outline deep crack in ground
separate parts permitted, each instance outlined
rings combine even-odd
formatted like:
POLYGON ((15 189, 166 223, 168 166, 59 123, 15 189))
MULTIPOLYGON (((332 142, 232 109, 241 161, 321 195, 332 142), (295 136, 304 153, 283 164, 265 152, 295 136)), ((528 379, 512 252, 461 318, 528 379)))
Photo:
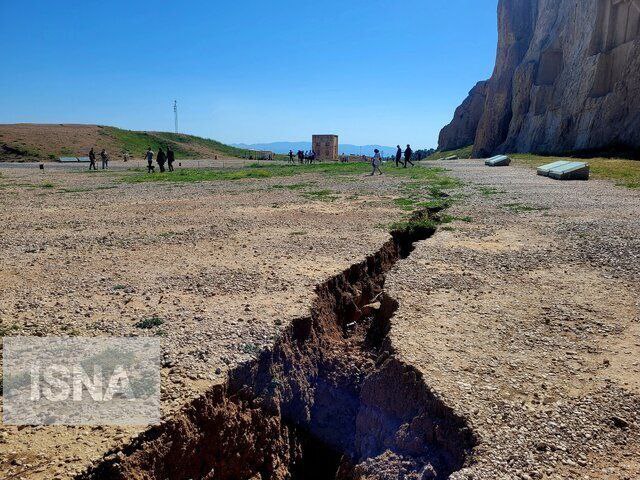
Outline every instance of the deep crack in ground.
POLYGON ((316 294, 310 316, 294 320, 283 332, 272 348, 262 351, 257 358, 234 369, 225 383, 215 387, 183 408, 179 414, 142 434, 120 450, 107 454, 105 459, 80 477, 84 479, 270 479, 442 479, 467 464, 476 439, 464 419, 457 415, 430 390, 419 371, 398 358, 388 337, 392 317, 399 304, 383 292, 386 274, 396 262, 410 254, 416 242, 430 237, 435 229, 424 227, 392 233, 392 237, 377 252, 316 287, 316 294))

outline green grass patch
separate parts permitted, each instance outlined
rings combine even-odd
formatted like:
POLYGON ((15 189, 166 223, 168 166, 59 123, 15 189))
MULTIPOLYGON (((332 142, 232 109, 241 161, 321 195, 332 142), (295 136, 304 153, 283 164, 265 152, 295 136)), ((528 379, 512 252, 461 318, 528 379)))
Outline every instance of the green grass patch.
POLYGON ((469 216, 454 216, 446 214, 440 216, 440 223, 444 224, 448 224, 453 222, 456 221, 461 221, 466 223, 470 223, 474 220, 469 216))
POLYGON ((394 203, 402 210, 409 211, 413 211, 415 207, 418 202, 416 199, 412 198, 400 197, 402 198, 398 198, 394 199, 394 203))
POLYGON ((327 202, 332 202, 339 198, 332 190, 326 189, 322 189, 324 190, 311 191, 303 193, 303 196, 310 199, 315 200, 327 202))
POLYGON ((436 230, 437 222, 431 219, 427 219, 423 218, 415 219, 412 218, 392 223, 389 227, 391 231, 400 231, 408 233, 413 235, 421 232, 428 231, 432 232, 436 230))
POLYGON ((304 183, 288 184, 274 185, 269 188, 274 189, 301 190, 312 186, 316 184, 316 182, 308 182, 304 183))
POLYGON ((138 322, 134 325, 136 328, 145 329, 151 329, 160 325, 164 324, 164 320, 162 318, 155 316, 148 318, 144 319, 138 322))
POLYGON ((214 170, 198 169, 183 169, 172 172, 159 173, 149 174, 140 170, 133 170, 122 178, 123 182, 130 183, 161 182, 192 182, 215 181, 231 181, 245 179, 257 179, 270 178, 274 176, 272 172, 262 168, 248 169, 218 169, 214 170))
POLYGON ((288 234, 291 236, 298 236, 307 235, 308 232, 304 231, 293 231, 288 234))

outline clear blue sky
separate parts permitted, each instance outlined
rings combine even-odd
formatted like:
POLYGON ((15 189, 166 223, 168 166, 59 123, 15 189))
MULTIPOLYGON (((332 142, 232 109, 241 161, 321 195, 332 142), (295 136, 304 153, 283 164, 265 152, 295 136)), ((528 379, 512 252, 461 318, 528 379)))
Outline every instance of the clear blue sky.
POLYGON ((336 133, 344 143, 435 146, 439 129, 451 119, 454 110, 477 80, 486 79, 492 71, 496 47, 497 0, 328 0, 320 1, 292 0, 96 1, 0 0, 0 49, 0 123, 28 122, 47 123, 95 123, 142 130, 173 130, 172 100, 178 99, 181 131, 230 142, 308 141, 312 133, 336 133))

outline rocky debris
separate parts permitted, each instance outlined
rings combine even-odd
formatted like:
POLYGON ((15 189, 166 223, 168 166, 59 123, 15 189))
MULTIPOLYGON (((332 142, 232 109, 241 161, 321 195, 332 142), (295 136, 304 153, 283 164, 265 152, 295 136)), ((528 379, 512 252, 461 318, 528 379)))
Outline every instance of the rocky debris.
MULTIPOLYGON (((501 0, 498 9, 499 42, 495 70, 486 85, 486 98, 481 115, 455 115, 452 123, 441 131, 440 147, 474 143, 474 156, 482 158, 498 153, 515 152, 559 153, 569 151, 612 150, 637 151, 640 146, 640 16, 640 0, 537 0, 533 1, 501 0), (475 122, 475 135, 469 135, 475 122)), ((474 90, 461 107, 463 112, 478 101, 474 90)))

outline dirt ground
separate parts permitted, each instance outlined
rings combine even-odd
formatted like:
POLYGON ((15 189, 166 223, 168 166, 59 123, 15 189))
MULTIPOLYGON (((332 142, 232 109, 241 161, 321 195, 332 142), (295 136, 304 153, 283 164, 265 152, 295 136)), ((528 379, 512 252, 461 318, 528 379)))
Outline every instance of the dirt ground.
POLYGON ((529 168, 489 168, 476 161, 447 162, 451 174, 467 182, 462 198, 451 210, 457 215, 470 216, 472 221, 458 223, 453 231, 442 230, 424 243, 388 277, 387 289, 400 303, 391 336, 402 357, 425 373, 425 382, 466 418, 480 439, 472 465, 454 478, 636 479, 640 477, 640 247, 640 192, 617 187, 604 181, 560 182, 541 177, 529 168))
MULTIPOLYGON (((385 289, 399 304, 389 337, 402 360, 418 368, 432 393, 467 421, 478 442, 467 467, 451 476, 458 479, 608 478, 631 479, 640 477, 640 324, 640 194, 602 181, 561 183, 536 176, 532 170, 520 167, 488 169, 476 161, 445 162, 449 174, 465 181, 448 213, 461 220, 443 226, 388 274, 385 289)), ((1 167, 0 209, 3 221, 0 314, 3 335, 159 335, 163 346, 163 412, 168 415, 212 384, 223 380, 225 372, 269 345, 286 324, 309 311, 315 285, 374 252, 389 238, 386 225, 402 215, 392 198, 401 196, 403 180, 387 175, 380 177, 307 175, 231 182, 122 184, 119 171, 89 174, 73 167, 54 167, 42 174, 32 167, 1 167), (136 322, 156 316, 164 322, 150 331, 135 327, 136 322), (328 189, 336 198, 332 201, 312 193, 328 189)), ((139 431, 113 427, 0 427, 0 469, 6 478, 68 478, 139 431)))
MULTIPOLYGON (((401 181, 394 178, 300 176, 228 182, 122 184, 117 171, 88 173, 83 166, 55 166, 42 173, 33 165, 1 165, 0 209, 3 229, 0 239, 3 257, 0 273, 0 318, 3 335, 160 335, 163 349, 162 389, 163 413, 167 415, 212 384, 223 379, 227 370, 250 358, 273 341, 276 334, 293 319, 308 312, 316 284, 374 250, 389 237, 384 226, 402 214, 391 201, 401 181), (138 328, 134 324, 156 316, 164 322, 150 331, 138 328), (330 188, 333 201, 323 201, 323 196, 313 194, 330 188)), ((20 428, 3 426, 0 430, 0 470, 5 478, 66 478, 139 430, 115 427, 50 427, 20 428)))

